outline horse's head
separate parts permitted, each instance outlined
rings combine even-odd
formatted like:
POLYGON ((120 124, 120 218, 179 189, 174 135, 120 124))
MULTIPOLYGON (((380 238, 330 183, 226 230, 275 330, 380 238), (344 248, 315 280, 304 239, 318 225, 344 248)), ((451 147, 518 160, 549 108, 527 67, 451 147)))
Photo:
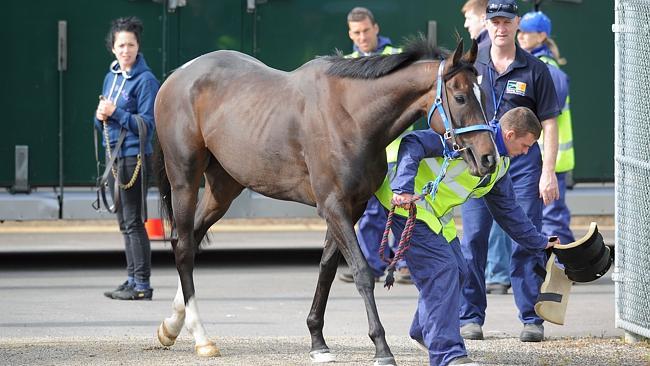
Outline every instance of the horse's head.
POLYGON ((454 150, 459 152, 468 165, 471 173, 476 176, 484 176, 494 171, 497 160, 497 151, 492 132, 487 123, 482 105, 483 100, 481 90, 477 82, 477 72, 473 65, 477 55, 477 44, 474 40, 469 52, 463 55, 463 41, 461 40, 453 54, 443 61, 439 67, 436 85, 436 95, 428 116, 429 124, 432 129, 444 136, 446 143, 454 150))

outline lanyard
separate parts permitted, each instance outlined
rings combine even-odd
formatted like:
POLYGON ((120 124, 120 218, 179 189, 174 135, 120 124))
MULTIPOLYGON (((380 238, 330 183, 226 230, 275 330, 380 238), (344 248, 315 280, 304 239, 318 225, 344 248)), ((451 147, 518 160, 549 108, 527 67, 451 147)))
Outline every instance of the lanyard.
POLYGON ((496 120, 497 114, 505 92, 507 85, 507 81, 502 90, 498 101, 496 100, 496 96, 494 88, 495 87, 492 74, 492 70, 488 65, 488 74, 490 82, 490 88, 492 92, 492 96, 494 109, 494 113, 493 120, 496 120))

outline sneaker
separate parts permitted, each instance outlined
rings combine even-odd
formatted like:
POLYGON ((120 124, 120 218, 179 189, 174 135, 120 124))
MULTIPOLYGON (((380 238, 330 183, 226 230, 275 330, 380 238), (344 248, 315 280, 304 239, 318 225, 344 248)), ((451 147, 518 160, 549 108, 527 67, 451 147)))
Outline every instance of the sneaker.
POLYGON ((507 294, 511 286, 510 284, 496 283, 488 283, 486 286, 486 293, 489 294, 494 294, 503 295, 507 294))
POLYGON ((480 365, 468 357, 464 356, 465 357, 460 357, 455 359, 451 361, 448 365, 457 365, 472 366, 476 366, 480 365))
POLYGON ((153 289, 151 287, 150 289, 138 290, 133 287, 130 287, 122 291, 115 292, 113 295, 113 299, 126 300, 152 300, 153 289))
POLYGON ((396 283, 405 284, 413 284, 413 282, 408 267, 403 267, 398 269, 395 273, 395 281, 396 283))
POLYGON ((541 342, 544 338, 544 328, 542 324, 524 324, 524 327, 520 335, 520 341, 525 342, 541 342))
POLYGON ((131 287, 134 285, 129 285, 128 281, 125 281, 125 282, 121 284, 114 290, 104 292, 104 296, 108 297, 109 298, 113 298, 114 293, 125 290, 126 289, 129 287, 131 287))
POLYGON ((483 340, 484 338, 481 325, 477 323, 468 323, 461 326, 460 331, 461 336, 465 339, 470 340, 483 340))
MULTIPOLYGON (((349 268, 346 268, 346 269, 339 271, 337 276, 341 281, 349 283, 353 283, 354 281, 352 273, 349 268)), ((374 277, 375 282, 381 282, 383 276, 377 277, 378 276, 374 277)))

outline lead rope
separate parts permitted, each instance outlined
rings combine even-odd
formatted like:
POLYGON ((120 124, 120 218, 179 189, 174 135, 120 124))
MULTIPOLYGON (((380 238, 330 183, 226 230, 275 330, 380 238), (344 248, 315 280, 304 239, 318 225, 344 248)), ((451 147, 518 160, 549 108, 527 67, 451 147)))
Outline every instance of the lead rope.
MULTIPOLYGON (((137 154, 137 160, 135 169, 131 178, 126 184, 122 184, 116 167, 114 163, 111 167, 111 171, 114 178, 118 183, 120 188, 126 190, 130 189, 134 185, 141 168, 142 162, 141 156, 141 152, 137 154)), ((110 140, 107 127, 105 121, 102 121, 103 129, 103 135, 105 142, 106 151, 109 161, 111 160, 112 154, 110 146, 110 140)), ((104 100, 105 98, 102 94, 99 97, 100 100, 104 100)))
POLYGON ((383 286, 389 290, 394 284, 394 274, 397 264, 404 256, 406 252, 410 247, 410 242, 416 222, 417 209, 416 202, 430 195, 432 200, 434 200, 440 183, 445 177, 452 156, 451 152, 443 142, 445 147, 444 154, 444 159, 439 173, 435 180, 429 182, 424 186, 420 195, 416 195, 408 202, 410 205, 409 210, 409 214, 396 251, 392 259, 385 257, 385 253, 388 243, 388 239, 392 224, 396 206, 392 204, 388 216, 387 221, 380 246, 379 253, 381 260, 388 264, 386 277, 383 286))

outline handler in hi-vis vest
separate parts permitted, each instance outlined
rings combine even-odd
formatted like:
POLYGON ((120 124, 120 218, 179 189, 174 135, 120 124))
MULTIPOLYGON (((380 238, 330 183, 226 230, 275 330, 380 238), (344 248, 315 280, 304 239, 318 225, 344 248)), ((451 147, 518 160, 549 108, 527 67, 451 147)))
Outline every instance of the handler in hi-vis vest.
MULTIPOLYGON (((349 58, 355 58, 364 56, 396 54, 402 52, 401 48, 393 47, 390 39, 379 35, 379 26, 370 10, 362 7, 355 7, 349 13, 347 17, 350 38, 353 42, 353 52, 344 57, 349 58)), ((357 238, 361 249, 371 269, 376 280, 381 280, 387 265, 380 258, 378 253, 387 217, 378 201, 373 197, 371 197, 362 216, 358 222, 357 238)), ((401 283, 411 283, 407 267, 404 261, 400 261, 397 265, 396 282, 401 283)), ((389 171, 397 159, 398 142, 393 141, 386 149, 388 167, 389 171)), ((347 270, 339 272, 339 279, 348 282, 353 282, 352 272, 347 270)))
MULTIPOLYGON (((540 252, 554 245, 547 237, 539 233, 517 202, 510 177, 507 173, 511 157, 526 154, 541 134, 541 125, 533 112, 520 106, 507 112, 496 127, 495 140, 499 156, 495 173, 482 177, 471 176, 464 160, 458 159, 452 160, 434 198, 428 196, 423 200, 417 201, 417 218, 409 248, 404 255, 411 272, 411 276, 419 292, 417 309, 409 332, 411 337, 429 356, 430 365, 476 365, 467 356, 467 352, 460 331, 460 321, 457 315, 460 307, 461 288, 468 271, 466 261, 462 254, 453 219, 453 208, 462 204, 468 199, 482 197, 493 216, 509 235, 529 251, 540 252)), ((392 226, 395 236, 400 237, 405 225, 410 201, 415 193, 419 193, 426 183, 435 179, 443 162, 443 146, 438 134, 428 129, 410 133, 401 139, 396 165, 375 195, 387 211, 393 203, 397 206, 392 226)))
MULTIPOLYGON (((552 26, 551 20, 542 12, 529 12, 522 17, 519 26, 519 31, 517 38, 521 47, 547 64, 552 78, 561 108, 561 113, 557 118, 559 143, 556 164, 556 173, 560 195, 559 199, 546 205, 543 211, 542 224, 542 232, 551 235, 557 235, 563 243, 570 243, 576 241, 569 227, 571 215, 565 200, 567 173, 573 170, 575 164, 570 106, 569 87, 569 77, 558 66, 567 62, 560 55, 558 47, 550 37, 552 26)), ((542 145, 541 138, 539 142, 542 145)))

